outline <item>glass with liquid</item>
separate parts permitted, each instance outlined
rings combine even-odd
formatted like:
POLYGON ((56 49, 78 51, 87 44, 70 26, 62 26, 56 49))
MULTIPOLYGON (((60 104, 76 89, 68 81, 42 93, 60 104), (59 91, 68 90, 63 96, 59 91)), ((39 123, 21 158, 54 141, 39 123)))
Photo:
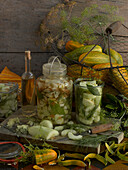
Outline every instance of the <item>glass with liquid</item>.
POLYGON ((25 114, 32 114, 36 112, 35 99, 35 77, 31 71, 31 60, 30 51, 26 51, 25 54, 25 71, 22 76, 22 112, 25 114), (29 69, 27 69, 27 64, 30 64, 29 65, 29 69), (29 62, 30 63, 27 63, 27 59, 29 62))

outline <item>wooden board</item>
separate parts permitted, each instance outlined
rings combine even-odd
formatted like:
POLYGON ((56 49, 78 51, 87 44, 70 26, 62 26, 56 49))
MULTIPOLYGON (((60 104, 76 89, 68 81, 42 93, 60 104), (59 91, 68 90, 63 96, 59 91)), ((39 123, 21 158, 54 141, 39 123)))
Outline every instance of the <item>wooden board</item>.
MULTIPOLYGON (((58 147, 61 150, 69 151, 73 152, 88 153, 92 152, 99 153, 103 151, 104 151, 104 145, 100 143, 94 144, 92 144, 88 143, 83 145, 79 145, 79 142, 74 141, 64 137, 58 136, 51 140, 47 140, 46 142, 54 146, 54 147, 58 147)), ((33 144, 42 145, 42 139, 38 139, 34 138, 29 135, 20 135, 15 133, 15 130, 11 131, 6 126, 9 119, 18 117, 21 120, 19 121, 24 121, 29 120, 29 119, 23 116, 22 113, 21 109, 20 109, 15 113, 13 114, 2 122, 0 128, 0 140, 18 141, 19 142, 24 143, 28 143, 28 141, 33 144)), ((124 137, 124 133, 122 132, 113 131, 109 130, 109 131, 102 133, 98 134, 101 135, 111 136, 112 135, 114 137, 108 138, 109 142, 110 140, 114 140, 116 143, 120 143, 123 139, 124 137)), ((89 136, 93 137, 96 135, 87 135, 86 138, 91 137, 89 136)), ((24 122, 23 124, 25 124, 24 122)))

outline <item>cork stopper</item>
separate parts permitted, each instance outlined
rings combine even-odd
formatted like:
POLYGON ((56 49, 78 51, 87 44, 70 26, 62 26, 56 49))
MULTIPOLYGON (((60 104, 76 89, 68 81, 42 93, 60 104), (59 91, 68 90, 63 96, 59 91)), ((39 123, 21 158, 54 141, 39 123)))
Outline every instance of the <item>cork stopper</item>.
POLYGON ((28 49, 28 51, 25 51, 25 55, 28 60, 31 60, 31 53, 28 49))
POLYGON ((27 70, 27 65, 30 65, 29 66, 29 73, 31 70, 31 52, 29 51, 25 51, 25 72, 27 72, 28 68, 27 70), (28 63, 29 64, 27 64, 27 63, 28 63))

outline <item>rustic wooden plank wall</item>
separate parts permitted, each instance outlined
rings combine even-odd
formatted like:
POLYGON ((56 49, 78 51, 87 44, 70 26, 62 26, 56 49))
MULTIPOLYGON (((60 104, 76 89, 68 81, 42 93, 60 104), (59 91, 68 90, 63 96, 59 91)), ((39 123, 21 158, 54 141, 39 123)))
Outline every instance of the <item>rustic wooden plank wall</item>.
MULTIPOLYGON (((57 4, 63 2, 60 0, 30 0, 1 0, 0 3, 0 71, 6 66, 16 73, 20 75, 24 72, 24 50, 31 50, 32 54, 32 67, 34 74, 38 77, 41 73, 41 68, 42 64, 47 62, 48 58, 52 55, 54 55, 54 51, 52 52, 47 51, 45 52, 42 51, 39 44, 37 46, 36 41, 39 41, 39 36, 37 33, 40 24, 45 15, 49 12, 51 8, 57 4)), ((118 15, 124 18, 123 24, 128 27, 128 0, 77 0, 76 14, 82 10, 88 5, 93 4, 91 3, 96 3, 100 5, 105 4, 114 5, 118 7, 119 11, 118 15)), ((124 58, 125 63, 128 64, 128 43, 114 43, 114 47, 117 51, 121 53, 124 58)), ((121 27, 116 33, 117 37, 123 41, 128 41, 128 30, 121 26, 121 27)))

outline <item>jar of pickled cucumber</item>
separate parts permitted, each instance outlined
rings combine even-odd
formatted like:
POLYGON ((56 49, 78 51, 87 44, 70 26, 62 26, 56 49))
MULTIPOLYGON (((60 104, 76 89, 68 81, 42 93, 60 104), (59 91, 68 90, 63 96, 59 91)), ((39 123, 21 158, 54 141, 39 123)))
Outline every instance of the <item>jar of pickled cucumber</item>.
POLYGON ((76 118, 78 122, 88 125, 99 122, 101 117, 100 115, 101 111, 101 107, 102 91, 104 84, 102 81, 98 80, 97 81, 95 80, 84 78, 79 78, 74 82, 75 94, 75 100, 76 114, 76 118))
POLYGON ((43 75, 38 78, 37 78, 36 82, 37 100, 37 113, 39 118, 43 120, 45 119, 53 121, 51 122, 56 125, 63 124, 69 121, 70 118, 71 120, 72 104, 72 99, 73 81, 66 75, 67 71, 67 67, 65 64, 61 63, 58 57, 52 56, 47 63, 42 66, 43 74, 43 75))

